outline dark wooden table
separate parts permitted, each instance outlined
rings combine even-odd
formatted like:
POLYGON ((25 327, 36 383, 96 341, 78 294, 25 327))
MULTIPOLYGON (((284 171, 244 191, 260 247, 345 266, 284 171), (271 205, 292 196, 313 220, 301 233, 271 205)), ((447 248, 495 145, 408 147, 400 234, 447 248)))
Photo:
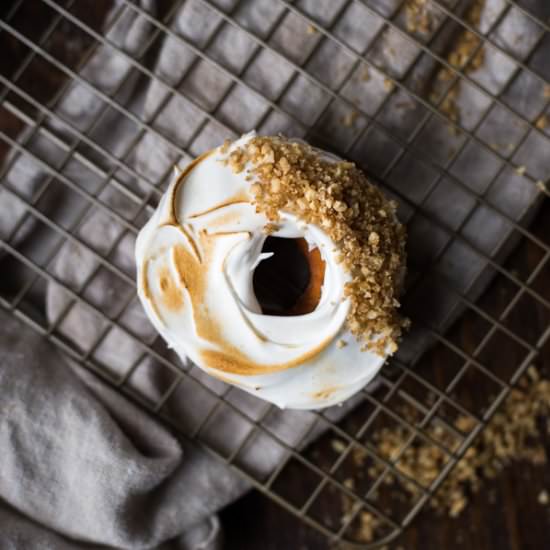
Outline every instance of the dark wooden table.
MULTIPOLYGON (((496 479, 486 483, 480 493, 472 497, 469 505, 459 519, 440 517, 427 509, 422 512, 411 527, 388 548, 408 550, 456 550, 460 549, 481 550, 542 550, 550 547, 550 506, 540 505, 537 497, 544 488, 550 492, 550 473, 547 468, 518 463, 509 467, 496 479)), ((225 529, 227 550, 324 550, 331 547, 324 537, 256 491, 250 493, 223 511, 221 517, 225 529)), ((509 317, 507 325, 510 329, 522 333, 540 334, 550 323, 549 312, 540 305, 525 302, 518 305, 509 317)), ((43 66, 37 66, 34 72, 28 70, 19 83, 32 93, 38 88, 43 97, 51 96, 60 84, 58 72, 44 72, 43 66)), ((490 312, 497 313, 505 307, 513 295, 514 289, 501 280, 496 280, 482 300, 484 308, 490 312)), ((17 66, 25 48, 4 34, 0 34, 0 48, 3 53, 0 68, 2 74, 9 76, 17 66)), ((540 251, 522 241, 510 261, 509 268, 524 274, 533 269, 540 258, 540 251)), ((86 47, 85 43, 74 44, 67 50, 62 30, 53 34, 51 47, 70 65, 74 64, 86 47)), ((474 321, 467 316, 458 322, 452 334, 466 350, 475 346, 477 328, 474 321)), ((24 7, 31 10, 24 24, 29 35, 37 35, 48 21, 40 13, 44 6, 37 2, 27 2, 24 7)), ((531 229, 545 242, 550 242, 550 205, 547 200, 531 229)), ((88 24, 101 28, 101 6, 109 2, 103 1, 95 3, 86 2, 77 4, 88 24)), ((427 355, 420 368, 443 375, 448 367, 446 356, 436 350, 427 355)), ((20 129, 13 117, 0 110, 0 128, 14 137, 20 129)), ((546 297, 550 297, 550 269, 546 268, 535 282, 536 289, 546 297)), ((541 350, 537 366, 550 377, 550 343, 541 350)), ((493 351, 490 361, 495 364, 505 357, 509 360, 511 351, 505 347, 493 351)), ((484 396, 485 387, 471 387, 472 394, 484 396)), ((11 6, 8 0, 0 5, 0 14, 11 6)), ((0 159, 7 148, 0 147, 0 159)), ((546 442, 550 451, 550 435, 546 442)))

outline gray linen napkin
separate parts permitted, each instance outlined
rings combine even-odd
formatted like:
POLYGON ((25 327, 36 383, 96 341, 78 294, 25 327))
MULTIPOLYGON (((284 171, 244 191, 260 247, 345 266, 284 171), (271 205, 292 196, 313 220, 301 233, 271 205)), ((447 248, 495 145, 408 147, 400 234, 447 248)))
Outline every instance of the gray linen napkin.
MULTIPOLYGON (((85 145, 80 150, 97 164, 91 168, 40 131, 26 145, 31 154, 13 155, 0 194, 0 238, 8 235, 28 210, 17 194, 29 200, 44 182, 48 171, 38 159, 43 159, 78 187, 78 193, 57 182, 44 211, 63 228, 77 224, 74 240, 65 240, 52 262, 45 261, 58 236, 43 230, 32 216, 10 241, 39 263, 60 283, 49 281, 45 293, 45 312, 55 331, 79 351, 89 351, 92 363, 116 380, 129 374, 128 385, 147 400, 157 402, 171 383, 166 369, 142 344, 153 345, 157 337, 135 298, 133 246, 136 232, 127 229, 127 221, 139 226, 151 212, 140 208, 141 200, 167 184, 173 163, 186 163, 177 146, 188 147, 193 156, 235 134, 224 124, 243 132, 255 127, 261 133, 280 132, 306 138, 306 126, 323 113, 329 96, 302 77, 295 78, 280 103, 304 122, 304 126, 278 112, 269 113, 268 104, 239 83, 233 87, 226 73, 199 58, 189 44, 238 73, 256 47, 250 38, 222 24, 221 16, 199 0, 187 0, 168 22, 176 37, 164 37, 158 52, 145 59, 142 49, 156 29, 146 14, 155 12, 156 2, 143 0, 136 9, 124 0, 114 1, 106 37, 121 50, 145 62, 164 83, 139 76, 130 61, 107 44, 99 47, 79 73, 84 81, 74 81, 55 107, 57 118, 47 118, 43 126, 70 145, 77 127, 116 158, 122 158, 140 177, 118 167, 112 159, 85 145), (179 89, 223 124, 208 119, 190 102, 167 88, 179 89), (136 118, 124 116, 90 85, 130 110, 136 118), (83 301, 75 301, 65 287, 82 294, 83 301), (100 258, 107 255, 115 270, 104 267, 100 258), (140 121, 152 122, 153 131, 144 130, 140 121), (118 319, 113 327, 102 315, 118 319), (112 176, 105 182, 102 175, 112 170, 112 176), (86 194, 92 195, 100 202, 91 203, 86 194)), ((6 421, 1 441, 15 459, 1 466, 0 495, 5 501, 0 513, 8 518, 5 545, 36 539, 57 548, 83 541, 128 548, 152 548, 184 532, 175 548, 211 548, 219 538, 216 519, 206 519, 248 488, 242 480, 194 444, 177 442, 166 430, 79 367, 73 372, 62 367, 57 352, 7 316, 2 389, 21 414, 6 421)), ((308 412, 280 411, 187 365, 191 370, 167 402, 164 411, 183 433, 193 433, 217 404, 216 395, 223 395, 236 411, 223 403, 201 430, 199 439, 227 456, 246 440, 238 465, 262 480, 288 454, 283 444, 294 447, 306 432, 310 441, 323 427, 317 415, 308 412), (249 437, 257 420, 265 430, 249 437)), ((268 40, 298 63, 319 42, 319 50, 306 63, 306 69, 371 114, 391 92, 374 68, 364 80, 364 67, 358 67, 347 82, 343 76, 351 67, 349 55, 336 55, 317 33, 307 33, 307 24, 290 14, 268 40)), ((456 292, 475 298, 488 282, 487 262, 456 240, 438 262, 439 276, 448 278, 455 293, 433 287, 434 276, 418 287, 410 301, 422 303, 424 323, 447 326, 462 310, 456 292)), ((503 250, 512 232, 501 216, 481 206, 446 178, 429 198, 425 207, 436 213, 444 212, 453 227, 471 215, 461 232, 490 255, 503 250)), ((415 64, 420 49, 406 45, 396 32, 388 32, 367 57, 396 77, 426 84, 434 66, 425 60, 415 64), (402 51, 398 60, 387 52, 402 51)), ((434 228, 402 203, 401 216, 410 223, 412 263, 421 270, 453 236, 434 228)), ((242 76, 246 82, 274 100, 294 71, 291 66, 263 50, 242 76)), ((265 38, 283 9, 277 1, 234 2, 217 2, 247 28, 265 38)), ((515 220, 525 218, 536 198, 536 188, 517 175, 501 179, 493 199, 515 220)), ((366 48, 383 23, 355 2, 333 32, 356 48, 366 48)), ((427 183, 434 176, 412 156, 405 156, 386 184, 417 201, 428 194, 427 183)), ((338 122, 347 108, 338 99, 320 116, 314 135, 332 136, 329 144, 340 153, 366 121, 360 116, 353 131, 338 122)), ((424 112, 419 106, 396 107, 411 99, 397 89, 379 118, 388 126, 405 135, 424 112)), ((384 134, 371 130, 347 154, 372 168, 373 174, 393 150, 384 134)), ((470 154, 453 168, 481 175, 471 180, 474 191, 483 192, 491 174, 487 158, 470 154)), ((419 324, 405 341, 399 357, 410 361, 432 342, 431 334, 419 324)), ((302 2, 298 5, 320 22, 329 20, 335 3, 302 2)), ((442 147, 449 130, 443 125, 426 134, 426 148, 442 147)), ((497 85, 507 78, 491 59, 476 72, 490 75, 497 85)), ((468 89, 463 87, 458 97, 466 112, 479 111, 468 89)), ((487 31, 491 17, 505 6, 500 0, 491 0, 483 22, 487 31)), ((324 413, 337 420, 354 405, 354 401, 324 413)), ((533 169, 543 170, 541 151, 531 147, 533 169)), ((494 36, 515 48, 513 35, 498 28, 494 36)), ((368 2, 384 13, 391 11, 390 0, 368 2)), ((519 34, 529 29, 529 20, 512 29, 519 34)), ((517 88, 517 96, 534 92, 534 86, 517 88)), ((445 21, 443 14, 434 8, 434 21, 445 21)), ((452 33, 444 33, 440 46, 443 50, 452 33)), ((458 2, 461 12, 470 2, 458 2)))
POLYGON ((216 518, 208 518, 209 513, 237 496, 242 489, 226 468, 196 448, 190 453, 164 429, 128 401, 86 375, 86 385, 64 365, 62 357, 39 335, 5 312, 0 310, 0 394, 2 457, 0 464, 0 548, 75 548, 87 543, 128 548, 152 548, 172 538, 170 548, 218 548, 220 531, 216 518))

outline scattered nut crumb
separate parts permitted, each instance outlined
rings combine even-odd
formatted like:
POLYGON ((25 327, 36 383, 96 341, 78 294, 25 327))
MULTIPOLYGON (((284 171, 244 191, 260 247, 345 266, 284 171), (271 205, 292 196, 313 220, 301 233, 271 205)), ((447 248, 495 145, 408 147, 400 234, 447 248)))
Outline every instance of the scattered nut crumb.
MULTIPOLYGON (((459 35, 451 52, 447 55, 447 60, 454 69, 461 70, 467 74, 474 72, 483 64, 485 53, 484 47, 480 47, 480 41, 474 33, 464 29, 459 35)), ((439 108, 452 122, 458 123, 460 119, 460 111, 457 103, 462 79, 458 78, 457 82, 447 91, 447 82, 454 80, 457 76, 453 70, 447 67, 443 67, 437 72, 435 83, 447 93, 439 108)), ((475 0, 465 15, 466 22, 473 27, 477 27, 481 20, 482 11, 485 6, 486 0, 475 0)), ((449 128, 453 135, 458 134, 458 130, 452 124, 449 128)), ((435 103, 432 99, 438 97, 438 93, 432 93, 429 98, 435 103)))
POLYGON ((395 83, 389 78, 385 78, 384 81, 384 89, 389 92, 393 91, 395 87, 395 83))
POLYGON ((548 121, 548 117, 546 114, 542 114, 537 120, 535 124, 537 128, 541 130, 545 130, 547 127, 549 122, 548 121))
POLYGON ((342 524, 345 524, 352 520, 353 516, 361 509, 361 502, 355 501, 352 506, 349 498, 342 494, 342 507, 344 512, 345 512, 342 516, 340 520, 342 524))
POLYGON ((545 84, 544 86, 543 93, 543 97, 546 99, 550 99, 550 84, 545 84))
POLYGON ((368 67, 365 67, 363 72, 361 78, 365 82, 370 80, 370 71, 368 67))
POLYGON ((355 483, 353 479, 352 478, 348 478, 343 481, 343 485, 352 490, 355 488, 355 483))
POLYGON ((548 190, 545 182, 541 180, 538 180, 536 183, 537 188, 543 193, 549 196, 550 196, 550 191, 548 190))
MULTIPOLYGON (((545 429, 539 421, 550 414, 550 380, 542 378, 534 366, 528 369, 527 377, 522 379, 522 389, 513 389, 504 404, 503 408, 495 414, 487 426, 450 472, 447 478, 430 501, 430 505, 439 513, 443 513, 456 518, 467 506, 469 495, 478 492, 485 480, 493 478, 513 461, 521 461, 536 465, 547 464, 546 449, 539 440, 545 429)), ((385 459, 394 460, 396 469, 427 488, 441 472, 448 459, 446 453, 438 446, 416 439, 403 452, 403 447, 408 444, 410 433, 402 426, 382 428, 373 434, 372 441, 378 454, 385 459)), ((450 450, 458 448, 462 441, 451 432, 438 426, 430 426, 426 433, 450 450)), ((458 416, 454 426, 466 436, 478 424, 471 416, 458 416)), ((366 453, 354 448, 352 457, 358 468, 364 467, 367 459, 366 453)), ((418 488, 413 484, 402 479, 402 485, 411 498, 418 496, 418 488)), ((380 476, 385 468, 376 462, 368 471, 370 477, 375 478, 380 476)), ((538 498, 542 505, 550 503, 550 496, 547 491, 542 491, 538 498)))
POLYGON ((526 371, 531 381, 536 382, 540 381, 540 376, 539 372, 535 366, 534 365, 530 365, 526 371))
POLYGON ((370 542, 374 540, 376 530, 380 524, 380 520, 375 516, 369 512, 365 511, 361 511, 359 515, 359 528, 356 534, 358 539, 363 542, 370 542))
POLYGON ((342 453, 346 450, 346 446, 341 440, 337 439, 333 439, 332 441, 331 439, 331 446, 334 451, 341 454, 342 453))
POLYGON ((523 176, 526 172, 526 166, 522 165, 517 167, 516 167, 515 171, 518 175, 523 176))
POLYGON ((336 345, 337 347, 337 348, 341 349, 347 346, 348 345, 346 341, 341 339, 339 340, 338 340, 336 345))
MULTIPOLYGON (((442 113, 446 115, 451 121, 456 123, 459 122, 460 114, 458 106, 457 101, 459 90, 459 85, 455 84, 448 92, 444 99, 441 103, 439 107, 442 113)), ((454 130, 454 126, 451 125, 450 128, 454 130)))
POLYGON ((411 33, 419 32, 420 34, 427 35, 432 29, 433 21, 433 17, 432 13, 429 9, 429 5, 428 0, 407 0, 405 4, 406 24, 407 31, 411 33))
POLYGON ((314 25, 310 24, 309 24, 306 30, 307 34, 310 35, 316 34, 318 32, 317 28, 314 25))
POLYGON ((359 116, 358 112, 354 110, 352 110, 341 118, 341 122, 343 126, 348 127, 348 128, 354 126, 356 121, 359 116))

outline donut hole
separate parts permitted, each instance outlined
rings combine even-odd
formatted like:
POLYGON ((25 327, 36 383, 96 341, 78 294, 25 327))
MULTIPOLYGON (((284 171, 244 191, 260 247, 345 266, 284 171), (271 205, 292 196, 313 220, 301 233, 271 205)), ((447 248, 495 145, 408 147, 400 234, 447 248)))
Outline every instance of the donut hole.
POLYGON ((309 251, 307 241, 302 238, 294 239, 268 236, 265 241, 262 249, 263 253, 274 253, 271 257, 262 261, 256 268, 253 275, 253 288, 263 314, 270 315, 285 316, 302 315, 314 311, 320 300, 322 284, 324 280, 325 264, 317 247, 309 251))

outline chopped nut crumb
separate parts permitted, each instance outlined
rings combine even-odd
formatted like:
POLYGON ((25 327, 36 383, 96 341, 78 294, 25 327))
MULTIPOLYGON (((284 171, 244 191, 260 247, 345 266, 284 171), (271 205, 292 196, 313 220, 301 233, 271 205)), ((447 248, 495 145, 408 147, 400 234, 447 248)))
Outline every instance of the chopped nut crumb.
POLYGON ((384 89, 389 92, 393 91, 395 87, 395 83, 390 79, 389 78, 385 78, 384 81, 384 89))
POLYGON ((347 346, 348 345, 346 341, 341 339, 337 341, 336 346, 337 348, 341 349, 347 346))
POLYGON ((359 530, 357 534, 358 538, 362 541, 367 542, 373 541, 375 536, 375 532, 377 528, 380 524, 380 520, 371 513, 366 511, 362 511, 359 516, 360 524, 359 530))
MULTIPOLYGON (((497 412, 484 430, 451 471, 439 490, 431 499, 430 505, 440 513, 445 513, 452 517, 458 516, 466 507, 469 494, 479 490, 484 480, 493 478, 511 461, 523 461, 536 465, 547 464, 546 449, 539 439, 544 431, 540 421, 550 414, 550 380, 541 377, 534 367, 530 367, 526 378, 522 379, 522 390, 513 389, 501 410, 497 412)), ((372 440, 379 455, 388 460, 394 460, 396 469, 427 488, 441 472, 447 460, 447 455, 440 447, 426 441, 413 443, 402 452, 410 437, 410 433, 402 426, 382 428, 373 434, 372 440)), ((451 450, 458 448, 462 441, 450 431, 432 425, 426 430, 429 436, 451 450)), ((458 416, 454 427, 466 436, 476 427, 476 421, 471 416, 458 416)), ((354 449, 352 457, 358 469, 365 465, 367 454, 360 449, 354 449)), ((376 478, 383 474, 383 466, 375 464, 368 469, 369 477, 376 478)), ((403 482, 406 491, 413 497, 417 496, 418 490, 414 484, 403 482)), ((550 503, 550 496, 545 489, 539 495, 539 502, 545 505, 550 503)))
POLYGON ((550 84, 545 84, 544 87, 543 91, 543 95, 545 99, 550 99, 550 84))
MULTIPOLYGON (((477 70, 483 64, 485 53, 484 47, 480 47, 480 41, 474 33, 464 29, 459 35, 451 51, 447 56, 447 60, 452 67, 469 74, 477 70)), ((460 111, 457 103, 462 79, 458 79, 456 83, 450 89, 439 107, 442 113, 448 116, 451 121, 457 123, 460 119, 460 111)), ((481 20, 481 16, 486 0, 475 0, 465 15, 465 21, 476 28, 481 20)), ((440 84, 449 82, 458 76, 453 70, 447 67, 443 67, 438 71, 435 82, 440 84)), ((459 132, 454 126, 450 126, 451 133, 455 135, 459 132)), ((438 97, 438 93, 432 93, 429 98, 435 103, 433 99, 438 97)), ((443 92, 447 91, 445 84, 443 92)))
POLYGON ((342 494, 343 499, 342 502, 344 514, 341 519, 342 524, 347 523, 357 514, 357 525, 353 535, 360 541, 366 543, 371 542, 375 539, 376 531, 382 523, 373 513, 361 509, 361 503, 356 501, 352 503, 349 498, 342 494))
POLYGON ((337 439, 333 439, 332 441, 331 439, 331 446, 334 451, 341 454, 342 453, 346 450, 346 446, 341 440, 337 439))
POLYGON ((358 111, 352 110, 341 118, 341 122, 343 126, 347 127, 351 127, 355 125, 355 121, 356 121, 359 115, 358 111))
POLYGON ((547 188, 545 182, 541 181, 543 180, 538 180, 536 183, 537 188, 543 193, 549 195, 550 197, 550 192, 547 188))
POLYGON ((537 369, 534 365, 532 365, 528 367, 527 372, 528 377, 529 375, 530 380, 534 382, 538 382, 540 379, 540 375, 537 369))
POLYGON ((449 515, 451 518, 455 518, 459 516, 466 506, 467 502, 465 496, 458 492, 451 495, 449 511, 449 515))
POLYGON ((231 149, 227 157, 229 166, 237 173, 247 167, 247 176, 253 176, 254 182, 250 188, 257 211, 263 213, 271 223, 277 222, 282 211, 292 212, 306 223, 321 226, 337 246, 337 259, 351 276, 344 288, 344 296, 350 299, 351 305, 347 320, 348 328, 361 344, 361 348, 382 355, 394 351, 407 322, 397 314, 398 298, 404 274, 405 246, 405 230, 395 217, 395 201, 388 201, 378 189, 369 183, 365 176, 353 163, 344 161, 336 162, 322 158, 316 150, 302 143, 292 142, 280 137, 254 137, 245 146, 231 149))
POLYGON ((220 148, 220 152, 224 154, 227 153, 231 143, 231 140, 227 139, 225 139, 221 147, 220 148))
POLYGON ((279 228, 278 224, 274 223, 269 223, 264 226, 263 231, 264 234, 270 235, 276 232, 279 228))
POLYGON ((288 161, 285 157, 282 157, 279 161, 279 166, 280 166, 284 176, 285 175, 290 171, 290 165, 288 161))
POLYGON ((317 28, 314 25, 310 24, 309 24, 306 30, 307 34, 310 35, 316 34, 318 32, 317 28))
MULTIPOLYGON (((460 114, 457 102, 458 95, 459 91, 459 85, 454 85, 447 93, 445 99, 441 102, 440 106, 440 110, 453 122, 458 123, 460 119, 460 114)), ((454 125, 450 127, 454 130, 454 125)))
POLYGON ((405 5, 406 23, 406 27, 409 32, 412 33, 418 32, 423 35, 427 34, 431 31, 433 23, 433 17, 427 0, 407 0, 405 5))
POLYGON ((352 490, 355 488, 355 483, 353 479, 352 478, 348 478, 343 481, 344 486, 352 490))
POLYGON ((518 166, 515 170, 515 171, 518 175, 523 176, 526 172, 526 166, 522 165, 523 166, 518 166))
POLYGON ((370 80, 370 72, 368 67, 365 67, 363 72, 361 78, 365 82, 370 80))
POLYGON ((542 114, 537 120, 535 124, 537 128, 541 130, 545 130, 547 127, 549 122, 548 121, 548 117, 546 114, 542 114))

